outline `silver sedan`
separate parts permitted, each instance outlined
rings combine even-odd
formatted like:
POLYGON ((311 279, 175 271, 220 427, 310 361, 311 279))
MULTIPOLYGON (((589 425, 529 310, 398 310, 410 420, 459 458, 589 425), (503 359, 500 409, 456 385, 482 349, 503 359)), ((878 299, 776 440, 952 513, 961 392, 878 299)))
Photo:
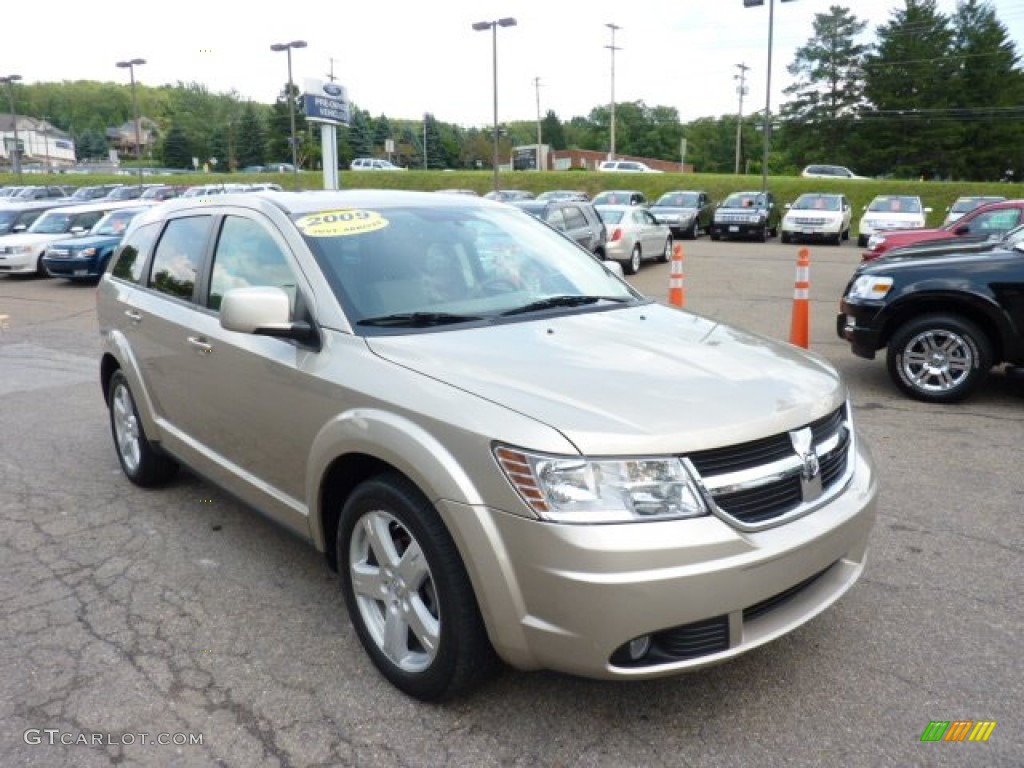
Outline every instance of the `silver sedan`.
POLYGON ((623 205, 600 205, 595 207, 607 227, 608 235, 606 246, 606 259, 618 261, 626 274, 636 274, 644 260, 653 259, 663 262, 668 261, 672 256, 673 241, 670 229, 667 225, 659 223, 647 208, 623 205))

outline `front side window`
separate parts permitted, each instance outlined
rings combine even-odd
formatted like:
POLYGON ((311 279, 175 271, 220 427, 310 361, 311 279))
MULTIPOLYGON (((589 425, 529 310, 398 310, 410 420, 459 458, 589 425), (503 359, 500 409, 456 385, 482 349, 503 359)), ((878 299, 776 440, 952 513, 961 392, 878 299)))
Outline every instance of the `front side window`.
POLYGON ((174 219, 169 221, 156 249, 148 285, 155 290, 182 299, 191 300, 202 261, 212 220, 210 216, 194 216, 174 219))
POLYGON ((142 280, 143 266, 160 230, 159 223, 153 223, 138 228, 128 236, 121 246, 113 262, 112 275, 136 284, 142 280))
POLYGON ((1020 222, 1020 209, 1003 209, 981 213, 969 223, 969 232, 1003 232, 1013 228, 1020 222))
POLYGON ((104 215, 104 211, 93 211, 76 215, 70 225, 69 229, 78 228, 85 230, 90 230, 104 215))
POLYGON ((219 311, 224 294, 234 288, 254 286, 272 286, 284 289, 289 296, 294 311, 297 286, 297 281, 285 255, 268 231, 259 223, 251 219, 228 215, 223 222, 215 251, 207 307, 219 311))

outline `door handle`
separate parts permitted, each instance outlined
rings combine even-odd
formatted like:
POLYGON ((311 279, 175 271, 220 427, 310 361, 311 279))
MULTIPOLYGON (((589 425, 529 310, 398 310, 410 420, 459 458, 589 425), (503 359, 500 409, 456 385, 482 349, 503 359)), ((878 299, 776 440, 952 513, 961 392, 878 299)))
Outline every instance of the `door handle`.
POLYGON ((203 337, 191 336, 187 338, 189 344, 197 348, 198 351, 204 354, 208 354, 212 352, 212 345, 207 342, 203 337))
POLYGON ((125 310, 124 314, 133 322, 140 322, 143 317, 142 313, 135 310, 128 309, 130 310, 125 310))

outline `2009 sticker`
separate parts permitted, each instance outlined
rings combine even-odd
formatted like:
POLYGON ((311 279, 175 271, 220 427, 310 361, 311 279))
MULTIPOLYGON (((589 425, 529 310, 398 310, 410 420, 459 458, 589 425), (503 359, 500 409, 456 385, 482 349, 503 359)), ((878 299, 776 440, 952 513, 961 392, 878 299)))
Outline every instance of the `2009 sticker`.
POLYGON ((305 235, 312 237, 327 237, 344 236, 367 233, 389 226, 389 221, 375 211, 351 209, 329 211, 308 215, 297 220, 296 225, 305 235))

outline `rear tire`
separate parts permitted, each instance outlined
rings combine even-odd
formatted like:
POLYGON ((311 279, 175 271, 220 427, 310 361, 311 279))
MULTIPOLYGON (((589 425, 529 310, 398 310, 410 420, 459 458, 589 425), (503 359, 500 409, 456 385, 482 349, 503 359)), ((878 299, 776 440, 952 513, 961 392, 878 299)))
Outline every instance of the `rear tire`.
POLYGON ((406 477, 392 472, 364 481, 351 494, 341 510, 336 543, 338 569, 349 616, 362 645, 381 674, 404 693, 421 700, 435 700, 453 697, 478 685, 495 670, 497 659, 486 633, 472 586, 453 540, 430 501, 406 477))
POLYGON ((642 254, 640 244, 635 244, 632 250, 629 258, 622 263, 624 273, 628 275, 634 275, 639 271, 642 260, 642 254))
POLYGON ((965 318, 945 313, 935 313, 913 319, 898 329, 889 340, 887 352, 887 368, 892 379, 903 392, 912 398, 933 403, 952 403, 968 398, 986 378, 993 363, 992 343, 978 326, 965 318))

